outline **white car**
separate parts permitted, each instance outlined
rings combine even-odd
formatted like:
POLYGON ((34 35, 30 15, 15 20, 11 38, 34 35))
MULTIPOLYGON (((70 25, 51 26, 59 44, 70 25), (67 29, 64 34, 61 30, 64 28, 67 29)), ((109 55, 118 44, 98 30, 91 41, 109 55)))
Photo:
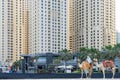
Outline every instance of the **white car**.
POLYGON ((0 67, 2 73, 9 73, 9 71, 7 67, 0 67))
POLYGON ((94 72, 98 72, 99 70, 99 68, 95 65, 93 63, 93 70, 94 72))

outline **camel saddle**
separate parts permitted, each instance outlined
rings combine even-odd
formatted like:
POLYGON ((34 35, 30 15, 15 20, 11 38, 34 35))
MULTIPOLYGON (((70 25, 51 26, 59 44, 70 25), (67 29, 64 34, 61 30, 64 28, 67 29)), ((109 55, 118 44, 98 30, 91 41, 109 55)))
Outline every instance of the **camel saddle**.
POLYGON ((109 67, 113 68, 114 66, 114 62, 111 60, 106 60, 104 61, 103 62, 103 66, 105 67, 109 67))

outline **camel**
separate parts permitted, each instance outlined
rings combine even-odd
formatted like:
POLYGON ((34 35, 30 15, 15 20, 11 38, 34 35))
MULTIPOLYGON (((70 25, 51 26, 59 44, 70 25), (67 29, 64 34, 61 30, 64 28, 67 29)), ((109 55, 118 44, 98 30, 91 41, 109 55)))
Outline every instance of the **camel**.
POLYGON ((99 64, 98 65, 98 60, 96 59, 94 59, 93 62, 99 69, 100 70, 101 70, 103 74, 103 78, 105 78, 105 70, 109 69, 107 68, 111 69, 112 73, 113 73, 112 78, 114 78, 115 72, 116 69, 113 61, 111 60, 106 60, 102 62, 99 64))
POLYGON ((78 65, 81 71, 81 78, 83 78, 83 73, 85 73, 86 77, 86 78, 90 78, 92 74, 92 70, 93 68, 91 64, 89 64, 86 60, 81 63, 81 65, 78 61, 78 65))

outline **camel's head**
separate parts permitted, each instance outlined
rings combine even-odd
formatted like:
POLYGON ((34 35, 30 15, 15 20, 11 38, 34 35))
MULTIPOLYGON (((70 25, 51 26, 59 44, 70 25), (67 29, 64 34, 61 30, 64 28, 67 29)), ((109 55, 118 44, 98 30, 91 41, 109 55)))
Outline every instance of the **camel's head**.
POLYGON ((94 62, 98 62, 98 61, 95 57, 93 60, 94 62))
POLYGON ((80 59, 78 58, 77 62, 78 60, 78 63, 80 63, 80 59))

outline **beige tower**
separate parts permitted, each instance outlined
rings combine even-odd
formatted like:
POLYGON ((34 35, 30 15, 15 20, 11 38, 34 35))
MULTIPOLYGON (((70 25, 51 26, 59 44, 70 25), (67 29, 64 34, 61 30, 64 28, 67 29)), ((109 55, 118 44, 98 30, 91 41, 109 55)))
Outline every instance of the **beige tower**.
POLYGON ((13 8, 14 12, 13 15, 14 15, 13 19, 14 17, 14 27, 13 32, 14 30, 13 40, 14 38, 13 43, 13 47, 14 45, 13 52, 13 62, 20 59, 20 55, 23 54, 27 54, 28 52, 28 46, 27 48, 28 42, 28 34, 27 36, 28 30, 28 19, 27 21, 28 16, 27 1, 28 0, 13 0, 14 10, 13 8))
POLYGON ((112 45, 116 44, 116 36, 115 23, 115 0, 104 0, 104 22, 103 31, 104 37, 103 35, 104 46, 108 45, 112 45))
POLYGON ((1 2, 0 7, 0 46, 1 44, 0 49, 0 63, 4 65, 10 65, 8 64, 12 61, 13 57, 13 0, 0 0, 0 4, 1 2))
POLYGON ((2 63, 4 65, 9 65, 9 63, 13 62, 20 59, 20 54, 27 53, 28 53, 28 49, 27 48, 28 44, 28 40, 27 36, 28 38, 27 32, 28 34, 28 18, 27 20, 28 15, 27 4, 27 0, 0 0, 0 14, 1 12, 0 16, 1 20, 0 18, 0 46, 1 44, 0 49, 0 63, 2 63))
POLYGON ((96 48, 100 50, 102 50, 103 47, 107 45, 112 45, 116 44, 116 40, 115 23, 115 0, 71 0, 70 3, 70 22, 70 41, 70 46, 69 46, 71 51, 74 52, 78 52, 80 48, 81 47, 96 48))
POLYGON ((78 25, 77 27, 78 17, 78 12, 77 14, 78 10, 78 5, 77 1, 79 0, 69 0, 69 50, 72 52, 76 52, 78 50, 77 41, 78 37, 77 39, 77 31, 78 25))

